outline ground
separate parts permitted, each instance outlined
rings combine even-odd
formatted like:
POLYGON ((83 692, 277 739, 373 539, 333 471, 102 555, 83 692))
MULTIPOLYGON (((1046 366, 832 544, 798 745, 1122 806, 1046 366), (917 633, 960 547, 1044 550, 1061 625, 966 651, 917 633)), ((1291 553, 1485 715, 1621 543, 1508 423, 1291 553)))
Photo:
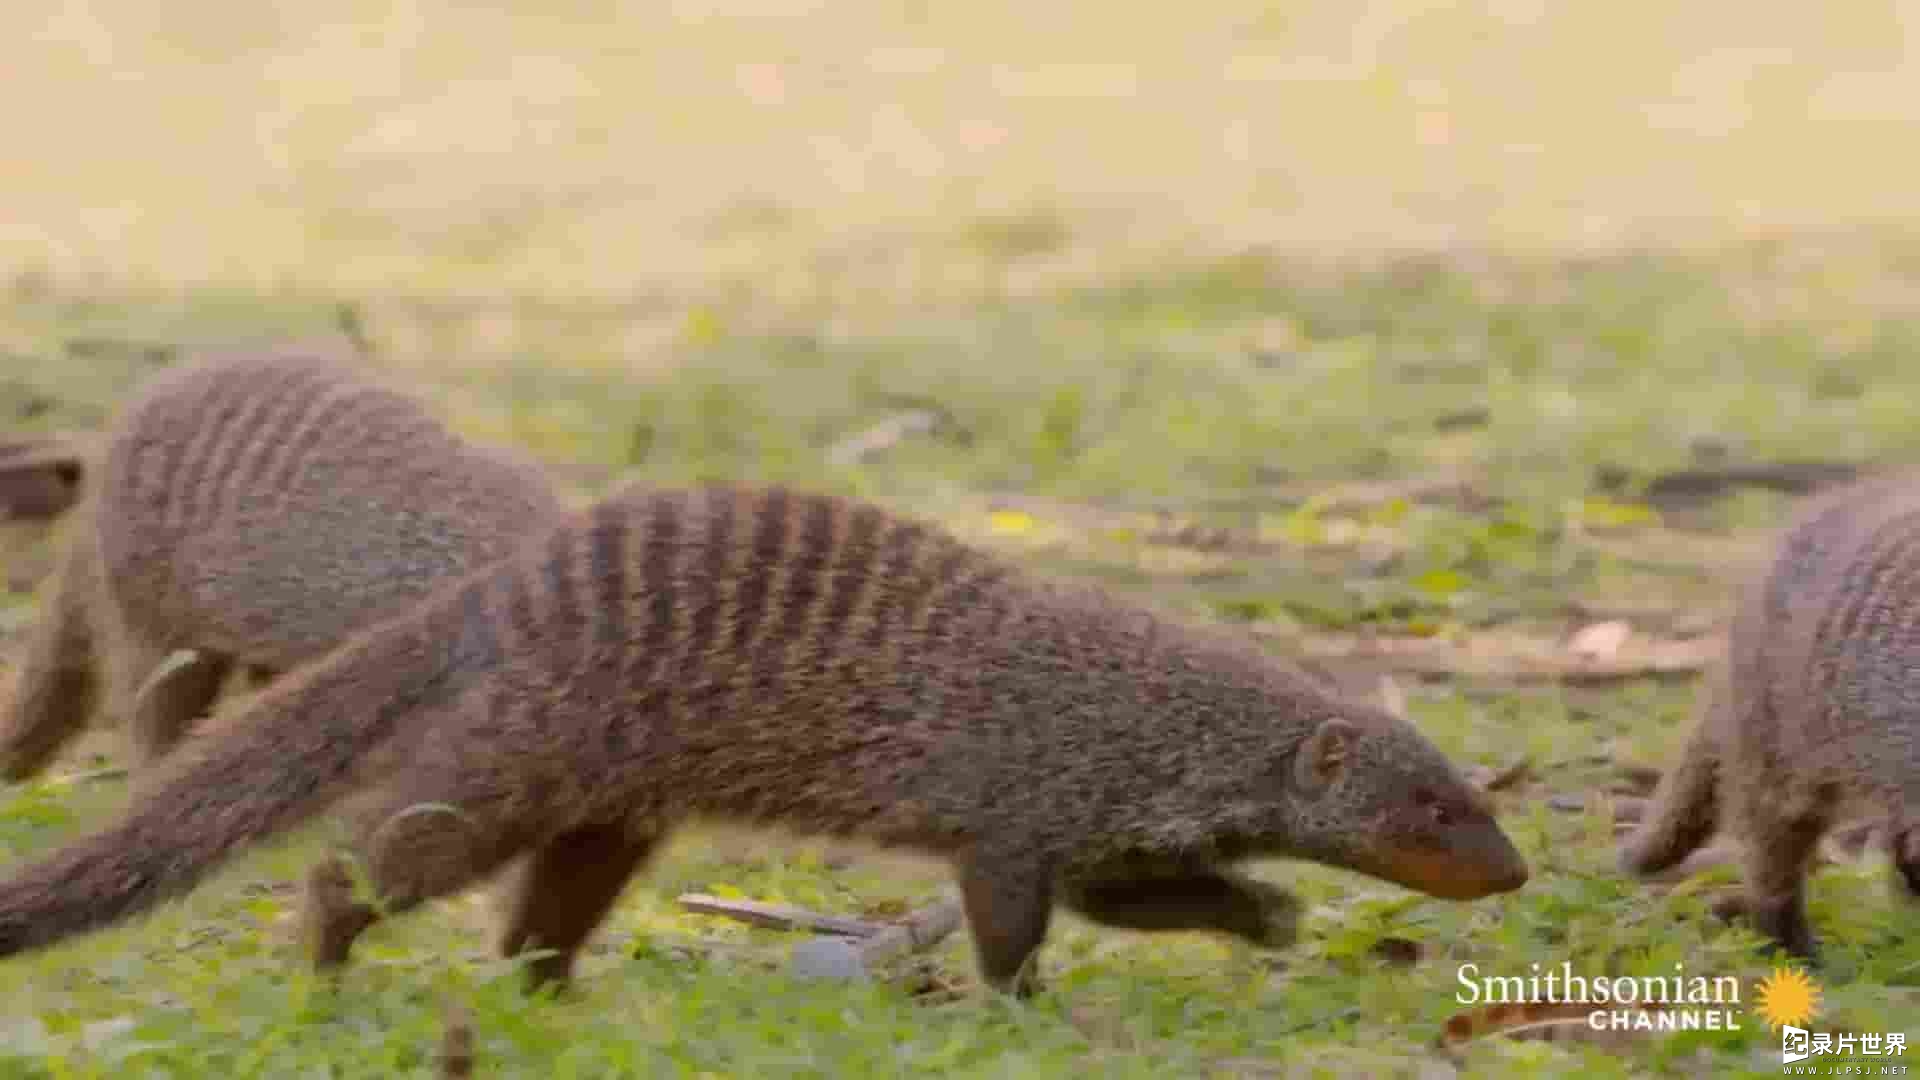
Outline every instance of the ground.
MULTIPOLYGON (((1273 958, 1203 938, 1126 935, 1063 918, 1042 958, 1052 991, 1026 1008, 978 998, 963 933, 876 986, 801 985, 778 974, 787 938, 675 907, 692 890, 884 916, 939 892, 936 868, 718 832, 684 836, 617 909, 571 998, 528 1001, 489 943, 482 898, 445 903, 371 935, 337 993, 297 975, 287 943, 290 889, 325 828, 243 858, 180 905, 53 952, 0 963, 0 1076, 430 1076, 449 1000, 469 1011, 482 1075, 1427 1076, 1721 1075, 1778 1069, 1778 1039, 1755 1013, 1753 937, 1707 913, 1733 878, 1723 867, 1668 890, 1630 884, 1612 870, 1614 816, 1677 749, 1734 580, 1793 496, 1738 484, 1687 497, 1688 470, 1912 462, 1920 448, 1920 239, 1909 225, 1914 65, 1900 6, 1552 5, 1516 0, 1413 17, 1397 4, 1196 5, 839 3, 568 5, 267 4, 197 17, 104 0, 0 11, 0 32, 38 45, 9 60, 8 162, 0 183, 0 421, 8 432, 94 431, 146 372, 193 345, 357 331, 377 352, 365 362, 419 388, 468 436, 527 446, 582 500, 623 481, 778 480, 872 496, 1045 569, 1091 578, 1191 618, 1228 621, 1407 713, 1463 764, 1504 779, 1495 801, 1535 872, 1523 891, 1466 905, 1425 899, 1351 874, 1282 863, 1257 868, 1309 900, 1302 944, 1273 958), (1607 1041, 1481 1039, 1445 1055, 1431 1045, 1462 1005, 1457 969, 1519 976, 1567 962, 1580 974, 1740 974, 1740 1032, 1607 1041)), ((1828 944, 1815 1030, 1920 1034, 1920 914, 1889 891, 1883 859, 1840 849, 1812 883, 1812 915, 1828 944)), ((100 731, 40 783, 0 789, 0 870, 71 838, 125 803, 118 735, 100 731)), ((52 540, 38 525, 6 525, 0 661, 17 654, 52 540)))

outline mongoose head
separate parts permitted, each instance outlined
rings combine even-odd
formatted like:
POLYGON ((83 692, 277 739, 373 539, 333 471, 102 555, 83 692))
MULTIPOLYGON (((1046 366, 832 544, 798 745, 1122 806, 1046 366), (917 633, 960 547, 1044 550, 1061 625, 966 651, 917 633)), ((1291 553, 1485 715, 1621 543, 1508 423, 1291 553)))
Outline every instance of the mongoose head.
POLYGON ((1468 900, 1520 888, 1528 879, 1527 864, 1494 819, 1487 799, 1464 779, 1440 751, 1408 723, 1386 714, 1369 711, 1323 717, 1283 765, 1293 854, 1360 872, 1444 899, 1468 900))

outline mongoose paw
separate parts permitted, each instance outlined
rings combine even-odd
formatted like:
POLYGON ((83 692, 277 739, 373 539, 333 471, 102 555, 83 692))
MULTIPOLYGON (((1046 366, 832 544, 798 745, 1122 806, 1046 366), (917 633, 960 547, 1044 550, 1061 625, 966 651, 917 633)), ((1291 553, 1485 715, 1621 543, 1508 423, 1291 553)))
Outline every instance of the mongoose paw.
POLYGON ((1776 963, 1793 961, 1809 967, 1818 966, 1821 961, 1820 943, 1815 936, 1808 934, 1795 941, 1787 941, 1771 938, 1764 941, 1756 948, 1757 954, 1770 962, 1776 963))
POLYGON ((1746 907, 1749 921, 1766 938, 1759 951, 1772 959, 1793 959, 1810 965, 1819 963, 1819 942, 1807 920, 1803 905, 1796 896, 1790 900, 1770 901, 1748 899, 1746 907))
POLYGON ((1902 830, 1892 841, 1892 856, 1897 878, 1909 897, 1920 899, 1920 827, 1902 830))
POLYGON ((1033 965, 1030 961, 1012 976, 983 978, 983 982, 995 997, 1017 1001, 1029 1001, 1044 989, 1033 965))
POLYGON ((308 874, 303 915, 303 936, 309 965, 317 973, 337 972, 346 965, 354 940, 378 918, 371 907, 354 900, 352 880, 345 865, 339 859, 327 858, 314 866, 308 874))
POLYGON ((1620 873, 1637 878, 1646 878, 1664 871, 1680 860, 1652 848, 1644 829, 1628 835, 1617 847, 1615 862, 1620 873))
POLYGON ((1251 922, 1241 935, 1252 944, 1265 949, 1280 950, 1291 946, 1297 941, 1301 906, 1299 899, 1286 889, 1259 881, 1243 880, 1240 884, 1255 904, 1255 911, 1251 922))

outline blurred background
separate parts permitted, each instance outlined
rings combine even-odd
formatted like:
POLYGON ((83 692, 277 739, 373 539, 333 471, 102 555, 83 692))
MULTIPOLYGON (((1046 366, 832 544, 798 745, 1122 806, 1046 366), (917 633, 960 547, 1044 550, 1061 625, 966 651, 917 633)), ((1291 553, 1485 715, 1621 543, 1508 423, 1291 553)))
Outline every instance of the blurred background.
POLYGON ((667 281, 744 280, 778 293, 818 288, 817 275, 904 290, 965 287, 971 261, 1017 249, 1038 272, 1152 266, 1170 256, 1259 248, 1336 257, 1407 249, 1579 252, 1707 243, 1752 231, 1907 222, 1920 8, 1900 1, 1754 5, 1504 0, 1437 6, 1390 1, 1272 4, 1219 0, 1184 6, 772 0, 461 4, 420 0, 158 6, 129 0, 10 4, 0 23, 8 42, 0 255, 9 270, 146 282, 296 283, 313 287, 609 296, 667 281))

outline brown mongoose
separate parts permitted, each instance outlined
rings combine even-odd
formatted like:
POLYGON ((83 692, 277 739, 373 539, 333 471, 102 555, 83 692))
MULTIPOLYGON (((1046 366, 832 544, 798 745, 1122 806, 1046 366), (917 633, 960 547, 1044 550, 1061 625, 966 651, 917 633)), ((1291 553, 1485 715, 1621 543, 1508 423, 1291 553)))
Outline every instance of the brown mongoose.
MULTIPOLYGON (((1416 728, 1388 713, 1337 699, 1245 638, 1166 620, 1085 587, 1039 580, 936 529, 867 503, 777 489, 628 490, 575 514, 512 558, 469 576, 269 688, 226 726, 165 762, 152 792, 118 822, 0 881, 0 956, 40 947, 136 913, 188 888, 234 851, 296 825, 351 794, 356 851, 387 913, 463 889, 527 852, 502 946, 510 954, 542 949, 527 972, 536 981, 567 979, 577 951, 669 828, 692 818, 862 839, 952 860, 984 982, 1023 993, 1055 898, 1106 924, 1144 929, 1207 928, 1276 947, 1291 938, 1296 908, 1289 894, 1226 869, 1243 857, 1290 856, 1356 870, 1441 897, 1469 899, 1520 887, 1527 868, 1478 793, 1416 728)), ((316 968, 337 968, 376 912, 351 896, 347 863, 330 856, 309 876, 308 941, 316 968)))
POLYGON ((126 406, 84 482, 83 502, 74 509, 59 570, 47 589, 17 689, 0 728, 0 777, 13 782, 34 776, 81 727, 103 695, 108 714, 128 723, 138 758, 145 763, 166 752, 213 703, 230 668, 243 664, 257 675, 295 666, 341 643, 351 632, 420 599, 433 586, 510 552, 516 542, 558 520, 564 510, 535 464, 459 440, 412 398, 380 386, 315 350, 286 349, 224 354, 157 376, 126 406), (193 650, 193 660, 140 692, 158 665, 176 650, 193 650))
POLYGON ((1644 877, 1674 867, 1723 825, 1741 846, 1746 914, 1771 945, 1811 960, 1819 949, 1805 911, 1804 878, 1818 840, 1837 816, 1856 810, 1887 815, 1892 860, 1908 893, 1920 894, 1920 674, 1914 664, 1920 644, 1920 471, 1864 481, 1814 500, 1786 528, 1770 566, 1743 591, 1731 627, 1727 655, 1706 686, 1698 718, 1676 765, 1662 778, 1646 821, 1620 848, 1622 869, 1644 877))

